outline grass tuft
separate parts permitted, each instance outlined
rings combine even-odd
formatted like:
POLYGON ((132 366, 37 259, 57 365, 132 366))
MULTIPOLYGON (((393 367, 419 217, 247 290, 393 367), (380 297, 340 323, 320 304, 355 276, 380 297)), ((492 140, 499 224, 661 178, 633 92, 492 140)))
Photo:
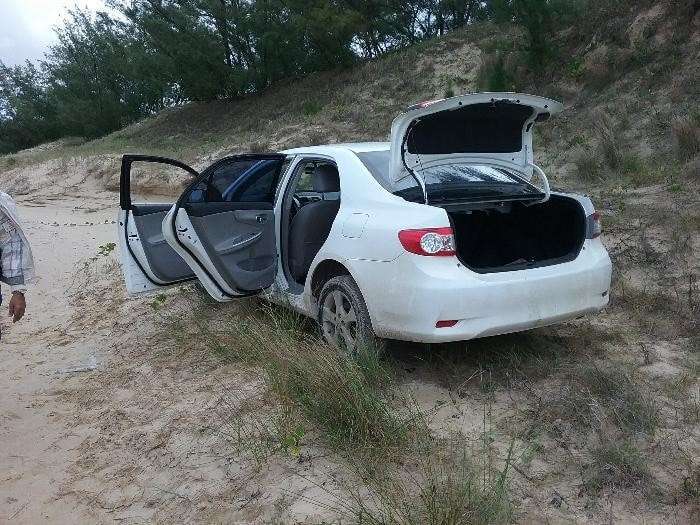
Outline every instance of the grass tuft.
POLYGON ((480 90, 497 92, 500 91, 515 91, 515 78, 507 68, 506 61, 502 52, 498 51, 492 55, 487 55, 482 64, 478 72, 477 84, 480 90))
POLYGON ((672 124, 672 131, 676 150, 679 160, 684 161, 689 160, 700 154, 700 112, 695 112, 684 117, 674 120, 672 124))
POLYGON ((615 491, 623 489, 646 489, 652 479, 646 459, 638 448, 631 441, 625 441, 618 443, 604 443, 592 451, 593 461, 584 472, 584 485, 591 493, 597 493, 604 489, 615 491))
POLYGON ((317 114, 322 110, 322 106, 318 101, 314 100, 308 100, 303 103, 302 109, 303 115, 307 117, 311 117, 317 114))
POLYGON ((560 435, 568 424, 581 434, 602 429, 608 421, 624 433, 642 433, 653 435, 660 422, 659 410, 653 394, 645 384, 639 381, 619 365, 612 365, 604 369, 595 365, 580 365, 573 366, 564 374, 560 389, 544 393, 538 401, 530 410, 535 426, 546 423, 549 429, 560 435))
POLYGON ((588 149, 578 149, 572 156, 572 161, 575 167, 576 173, 579 179, 584 182, 596 182, 602 180, 601 164, 597 155, 595 152, 588 149))
POLYGON ((329 444, 334 448, 373 453, 400 446, 406 442, 408 431, 413 422, 410 418, 405 419, 396 415, 376 384, 372 384, 376 378, 377 365, 371 351, 362 352, 357 361, 324 346, 309 344, 300 344, 286 352, 265 353, 269 363, 265 366, 270 384, 275 392, 296 404, 306 417, 320 428, 329 444))
POLYGON ((603 369, 592 365, 582 368, 577 378, 579 385, 587 390, 604 404, 609 416, 615 421, 620 428, 629 431, 643 432, 652 435, 659 424, 659 410, 652 394, 638 381, 634 380, 630 374, 620 367, 614 366, 608 369, 603 369))
MULTIPOLYGON (((210 320, 199 318, 199 327, 196 323, 191 327, 196 332, 193 339, 169 327, 168 333, 190 343, 194 340, 204 344, 208 349, 225 359, 245 363, 262 369, 267 387, 278 396, 283 406, 294 408, 300 416, 320 431, 325 442, 334 450, 370 455, 388 453, 405 445, 411 435, 425 431, 423 418, 415 411, 408 400, 390 391, 394 375, 376 348, 363 348, 355 355, 349 356, 322 343, 311 330, 306 318, 287 309, 276 307, 257 301, 249 301, 244 311, 237 308, 204 308, 200 305, 191 308, 198 313, 209 310, 213 315, 210 320), (196 334, 208 334, 204 338, 196 334)), ((173 319, 173 323, 177 323, 182 331, 182 319, 173 319)))
POLYGON ((512 446, 502 470, 490 469, 486 470, 475 467, 466 451, 444 457, 429 456, 423 460, 414 472, 393 472, 371 476, 368 480, 369 491, 353 493, 349 502, 344 504, 341 510, 354 523, 370 525, 472 525, 503 524, 512 522, 512 509, 508 492, 507 479, 511 458, 512 446))
POLYGON ((599 138, 599 147, 606 164, 611 170, 616 170, 620 168, 623 162, 624 154, 624 146, 620 131, 615 128, 613 119, 606 113, 599 111, 595 117, 594 126, 599 138))

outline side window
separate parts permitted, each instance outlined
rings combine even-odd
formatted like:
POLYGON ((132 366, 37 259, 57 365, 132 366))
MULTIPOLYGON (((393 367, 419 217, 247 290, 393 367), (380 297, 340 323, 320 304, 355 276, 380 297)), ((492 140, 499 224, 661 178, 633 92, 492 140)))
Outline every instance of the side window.
POLYGON ((273 203, 280 173, 280 167, 281 163, 279 159, 232 159, 219 162, 211 167, 208 176, 191 191, 187 202, 194 203, 219 202, 250 202, 273 203))
POLYGON ((312 175, 314 170, 318 164, 317 162, 309 162, 303 166, 297 183, 296 191, 313 191, 313 184, 312 175))
POLYGON ((279 167, 277 163, 273 163, 269 165, 258 167, 254 173, 244 181, 244 183, 238 186, 232 185, 224 192, 224 200, 228 202, 273 202, 278 178, 278 173, 279 167))

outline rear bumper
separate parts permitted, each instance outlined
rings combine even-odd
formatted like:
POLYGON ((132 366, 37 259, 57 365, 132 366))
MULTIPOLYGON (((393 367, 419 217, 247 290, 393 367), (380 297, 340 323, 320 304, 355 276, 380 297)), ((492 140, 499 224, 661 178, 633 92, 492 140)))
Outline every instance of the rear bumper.
POLYGON ((350 260, 348 264, 365 298, 376 334, 381 337, 428 343, 449 342, 520 331, 557 323, 598 311, 608 303, 611 278, 611 260, 599 239, 586 242, 578 258, 570 262, 546 267, 491 274, 477 274, 467 269, 454 257, 422 257, 417 255, 405 254, 390 262, 350 260), (439 320, 457 320, 455 327, 435 328, 439 320))

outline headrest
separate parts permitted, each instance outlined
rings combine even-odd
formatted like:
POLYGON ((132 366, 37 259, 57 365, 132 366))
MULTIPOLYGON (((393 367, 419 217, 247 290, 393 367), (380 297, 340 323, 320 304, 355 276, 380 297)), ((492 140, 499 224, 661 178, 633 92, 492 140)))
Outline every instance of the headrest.
POLYGON ((312 178, 313 190, 320 193, 333 192, 339 192, 340 190, 339 174, 336 166, 328 164, 324 164, 316 167, 312 174, 312 178))

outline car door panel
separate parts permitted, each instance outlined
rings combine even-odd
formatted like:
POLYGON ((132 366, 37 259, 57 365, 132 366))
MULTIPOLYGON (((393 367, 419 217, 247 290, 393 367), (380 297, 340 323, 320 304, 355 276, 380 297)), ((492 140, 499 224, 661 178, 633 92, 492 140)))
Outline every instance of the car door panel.
POLYGON ((172 205, 165 205, 168 207, 161 211, 153 211, 147 214, 132 214, 132 218, 149 267, 153 275, 157 277, 160 282, 165 283, 180 281, 193 277, 193 272, 180 256, 170 247, 163 234, 162 227, 163 220, 172 205))
POLYGON ((128 293, 134 294, 156 290, 195 278, 195 274, 163 237, 162 224, 164 218, 173 205, 172 203, 155 203, 133 202, 132 189, 132 168, 134 164, 141 163, 147 173, 158 165, 165 165, 180 172, 180 176, 191 181, 198 175, 196 171, 175 160, 158 157, 135 155, 125 155, 122 159, 120 186, 120 208, 118 226, 118 234, 120 249, 120 260, 128 293))
POLYGON ((274 280, 276 260, 276 248, 274 226, 274 214, 272 210, 239 210, 235 209, 236 203, 230 203, 231 209, 214 214, 199 216, 190 216, 190 220, 199 240, 211 258, 212 262, 231 289, 246 292, 259 290, 270 286, 274 280))
POLYGON ((194 184, 186 190, 167 215, 163 225, 163 233, 170 246, 188 263, 212 297, 219 301, 226 301, 239 296, 255 294, 273 284, 276 276, 277 262, 277 249, 274 210, 274 198, 284 156, 280 155, 245 155, 225 159, 204 172, 194 184), (251 201, 263 195, 266 201, 251 201))

